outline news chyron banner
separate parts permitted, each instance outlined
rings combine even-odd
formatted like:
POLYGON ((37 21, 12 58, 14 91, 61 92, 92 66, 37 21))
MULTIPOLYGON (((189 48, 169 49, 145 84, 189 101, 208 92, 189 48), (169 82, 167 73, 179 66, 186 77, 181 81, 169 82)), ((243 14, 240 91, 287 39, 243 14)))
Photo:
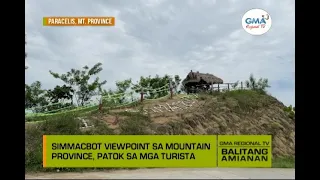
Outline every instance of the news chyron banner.
POLYGON ((218 135, 218 167, 256 167, 254 168, 261 167, 272 167, 272 139, 271 135, 218 135))
POLYGON ((43 167, 216 167, 217 165, 217 136, 211 135, 43 135, 43 167))
POLYGON ((115 26, 115 17, 62 17, 57 16, 53 17, 43 17, 43 26, 115 26))

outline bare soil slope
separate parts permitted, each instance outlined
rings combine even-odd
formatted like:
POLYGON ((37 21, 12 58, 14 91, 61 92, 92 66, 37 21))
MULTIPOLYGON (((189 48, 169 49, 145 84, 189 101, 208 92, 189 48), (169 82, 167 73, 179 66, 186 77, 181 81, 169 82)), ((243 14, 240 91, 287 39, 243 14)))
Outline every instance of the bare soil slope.
POLYGON ((131 132, 137 134, 212 134, 216 135, 229 134, 248 134, 257 135, 268 134, 273 135, 273 156, 294 156, 295 152, 295 122, 284 110, 285 106, 275 98, 268 95, 246 90, 240 91, 233 91, 222 93, 202 94, 195 98, 182 98, 182 96, 176 96, 172 99, 164 98, 166 99, 151 101, 146 101, 140 106, 107 111, 104 115, 95 116, 90 118, 102 120, 118 133, 129 134, 131 132), (136 114, 145 114, 144 119, 136 114))

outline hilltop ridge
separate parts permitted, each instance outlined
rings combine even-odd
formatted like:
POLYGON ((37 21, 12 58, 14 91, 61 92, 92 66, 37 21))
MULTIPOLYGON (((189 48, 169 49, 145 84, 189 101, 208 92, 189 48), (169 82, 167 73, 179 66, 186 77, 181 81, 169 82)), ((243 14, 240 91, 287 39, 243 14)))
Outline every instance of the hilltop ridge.
POLYGON ((88 116, 87 119, 96 120, 100 120, 107 123, 107 125, 117 133, 128 134, 210 134, 214 135, 227 134, 265 134, 272 135, 273 139, 273 154, 276 156, 293 156, 295 153, 295 133, 294 129, 295 123, 294 119, 284 110, 285 106, 275 98, 269 95, 250 90, 238 90, 221 93, 200 94, 196 96, 177 95, 172 99, 168 98, 152 101, 146 101, 139 105, 134 107, 128 107, 120 109, 107 110, 102 114, 95 116, 88 116))

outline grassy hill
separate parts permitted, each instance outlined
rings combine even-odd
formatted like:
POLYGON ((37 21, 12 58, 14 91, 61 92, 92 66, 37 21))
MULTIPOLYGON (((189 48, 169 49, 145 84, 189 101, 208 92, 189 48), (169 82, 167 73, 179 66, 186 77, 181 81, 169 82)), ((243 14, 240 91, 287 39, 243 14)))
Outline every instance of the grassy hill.
POLYGON ((218 93, 200 94, 196 96, 177 95, 172 99, 168 98, 163 98, 159 100, 149 100, 132 106, 115 109, 104 109, 102 113, 98 112, 94 112, 80 118, 92 127, 83 128, 83 123, 74 115, 63 115, 50 118, 43 122, 39 123, 26 124, 26 170, 42 169, 41 165, 42 161, 42 153, 41 140, 42 134, 181 134, 211 134, 215 135, 226 134, 268 134, 273 135, 273 156, 281 160, 274 159, 278 166, 287 166, 285 161, 294 161, 295 149, 295 121, 294 116, 286 111, 286 107, 275 98, 266 94, 250 90, 236 90, 222 93, 218 93))

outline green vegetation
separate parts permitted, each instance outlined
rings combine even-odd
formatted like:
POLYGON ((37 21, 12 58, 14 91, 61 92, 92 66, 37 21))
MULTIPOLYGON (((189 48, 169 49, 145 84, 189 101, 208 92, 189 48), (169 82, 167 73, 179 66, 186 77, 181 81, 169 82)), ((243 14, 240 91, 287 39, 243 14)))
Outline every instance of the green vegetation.
MULTIPOLYGON (((106 123, 98 120, 92 120, 93 124, 93 128, 81 129, 81 122, 73 115, 65 115, 61 116, 53 117, 49 120, 44 121, 33 125, 27 126, 25 132, 26 137, 25 142, 25 168, 27 172, 34 171, 54 171, 58 168, 42 168, 42 135, 106 135, 115 134, 116 132, 108 127, 106 123)), ((136 135, 149 134, 148 129, 150 126, 151 122, 150 118, 139 113, 127 113, 128 119, 122 121, 119 125, 119 134, 136 135)), ((76 168, 59 168, 60 171, 81 171, 85 169, 80 170, 76 168)), ((86 168, 89 169, 97 169, 95 168, 86 168)), ((86 117, 90 119, 90 116, 86 117)))
MULTIPOLYGON (((116 90, 107 90, 103 89, 103 85, 105 85, 107 81, 100 81, 99 77, 96 77, 92 82, 93 76, 97 76, 103 70, 100 62, 91 67, 85 66, 81 70, 73 69, 64 74, 60 74, 50 71, 49 72, 54 78, 59 79, 64 83, 63 87, 58 85, 52 89, 47 90, 42 88, 42 85, 40 81, 36 81, 30 85, 25 84, 25 107, 29 112, 36 113, 55 114, 60 112, 64 112, 72 110, 92 104, 91 99, 96 95, 101 95, 106 98, 103 99, 104 107, 113 106, 117 106, 136 101, 132 94, 130 97, 121 95, 130 91, 140 93, 142 90, 144 93, 144 97, 148 99, 154 99, 168 95, 168 91, 164 90, 171 80, 173 87, 177 90, 181 80, 177 74, 172 79, 169 75, 150 77, 152 76, 144 77, 141 76, 139 81, 133 84, 131 79, 127 79, 122 81, 116 81, 116 90), (158 90, 160 87, 162 91, 158 90)), ((31 117, 27 116, 27 121, 32 121, 39 118, 35 117, 31 117)))
POLYGON ((266 93, 266 88, 268 88, 271 86, 268 83, 268 79, 262 78, 261 77, 258 81, 253 75, 254 74, 250 74, 249 80, 246 80, 245 83, 247 88, 252 90, 264 93, 266 93))
POLYGON ((219 97, 223 99, 232 98, 236 100, 237 100, 239 108, 245 111, 249 111, 263 107, 277 101, 276 99, 270 96, 267 96, 259 90, 259 91, 248 90, 246 89, 244 90, 240 90, 230 91, 220 95, 219 97))
POLYGON ((277 157, 279 158, 274 158, 272 161, 272 167, 275 168, 295 168, 295 158, 293 157, 277 157))
POLYGON ((290 106, 284 108, 284 110, 292 120, 295 120, 295 107, 292 107, 292 105, 288 105, 290 106))
MULTIPOLYGON (((134 102, 133 97, 127 98, 115 95, 120 93, 124 93, 131 89, 136 92, 144 91, 148 99, 154 99, 168 95, 168 91, 155 91, 153 90, 166 86, 170 80, 177 93, 184 91, 178 89, 181 79, 177 74, 173 79, 167 75, 161 77, 157 75, 154 77, 141 77, 139 81, 133 84, 131 79, 116 82, 117 90, 105 90, 101 87, 107 83, 97 78, 91 83, 90 79, 95 75, 102 71, 101 65, 103 64, 99 63, 90 68, 86 66, 81 70, 74 69, 64 74, 58 74, 50 71, 50 74, 55 78, 62 80, 65 84, 62 86, 57 86, 51 90, 42 89, 41 82, 37 81, 29 85, 25 85, 26 100, 25 101, 25 108, 31 108, 34 113, 61 113, 48 116, 42 116, 28 117, 26 121, 43 121, 40 123, 27 123, 25 132, 26 136, 25 165, 26 171, 54 171, 57 169, 46 168, 42 169, 42 135, 59 134, 63 135, 82 134, 102 135, 115 134, 139 135, 152 133, 155 134, 184 134, 183 129, 187 124, 189 129, 194 126, 193 122, 186 118, 181 117, 184 123, 178 122, 169 122, 166 127, 157 127, 153 125, 150 116, 141 113, 118 112, 118 115, 127 117, 119 122, 119 126, 117 130, 109 128, 106 123, 95 118, 104 115, 98 111, 98 106, 92 106, 82 110, 70 111, 90 103, 90 98, 97 94, 105 96, 113 96, 118 98, 103 101, 105 107, 107 107, 107 111, 118 105, 134 102), (77 117, 83 117, 92 120, 93 127, 85 129, 81 129, 81 123, 77 117)), ((266 95, 266 90, 269 86, 267 79, 262 79, 256 80, 251 74, 249 80, 245 82, 247 90, 235 90, 222 93, 218 92, 210 92, 210 94, 200 95, 200 99, 205 100, 214 96, 225 102, 227 106, 232 107, 240 113, 246 113, 266 106, 276 101, 275 98, 266 95), (232 102, 236 100, 236 105, 232 102)), ((294 166, 294 158, 275 158, 273 167, 290 167, 294 166)), ((60 171, 79 171, 79 169, 62 168, 60 171)), ((288 116, 294 117, 294 113, 288 113, 288 116)), ((138 106, 138 103, 134 103, 129 106, 138 106)), ((289 109, 285 109, 286 112, 293 112, 289 109)))
POLYGON ((102 65, 101 63, 97 63, 91 68, 87 67, 89 66, 84 66, 82 70, 71 69, 71 71, 70 71, 65 74, 60 74, 50 71, 50 73, 54 78, 62 80, 65 84, 69 85, 68 89, 64 89, 69 93, 70 92, 74 95, 70 97, 74 97, 78 106, 84 106, 86 102, 88 102, 91 98, 92 97, 97 94, 103 85, 106 84, 106 81, 102 81, 101 83, 99 77, 96 77, 94 81, 91 84, 90 81, 91 77, 96 75, 100 72, 102 71, 102 65))
MULTIPOLYGON (((63 116, 59 116, 50 120, 45 121, 41 123, 38 123, 29 127, 26 127, 25 134, 26 137, 25 142, 25 165, 26 171, 52 171, 56 168, 48 168, 44 169, 42 166, 42 135, 85 135, 101 135, 114 134, 113 130, 112 130, 104 123, 97 121, 93 121, 94 128, 89 129, 84 131, 80 129, 81 125, 80 121, 72 115, 67 115, 63 116)), ((76 169, 72 169, 67 168, 61 170, 69 171, 76 169)))

